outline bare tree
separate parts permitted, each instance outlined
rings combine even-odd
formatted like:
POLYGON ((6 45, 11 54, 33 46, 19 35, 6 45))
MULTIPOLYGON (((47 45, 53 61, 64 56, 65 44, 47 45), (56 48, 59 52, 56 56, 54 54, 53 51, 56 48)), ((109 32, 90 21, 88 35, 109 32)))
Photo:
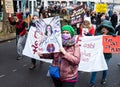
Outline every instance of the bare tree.
POLYGON ((14 28, 15 30, 14 26, 11 26, 8 21, 8 17, 7 19, 8 15, 8 13, 6 13, 5 4, 5 0, 3 0, 3 22, 2 31, 5 33, 9 33, 14 32, 14 28))

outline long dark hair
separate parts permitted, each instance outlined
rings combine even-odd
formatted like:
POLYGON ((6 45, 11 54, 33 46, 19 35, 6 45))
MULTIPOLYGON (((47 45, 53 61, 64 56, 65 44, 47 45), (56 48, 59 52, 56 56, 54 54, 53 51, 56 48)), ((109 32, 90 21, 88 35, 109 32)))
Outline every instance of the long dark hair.
POLYGON ((48 31, 47 30, 49 26, 50 28, 49 27, 51 35, 53 33, 52 26, 51 25, 47 25, 45 29, 46 29, 45 34, 46 35, 48 35, 48 31))

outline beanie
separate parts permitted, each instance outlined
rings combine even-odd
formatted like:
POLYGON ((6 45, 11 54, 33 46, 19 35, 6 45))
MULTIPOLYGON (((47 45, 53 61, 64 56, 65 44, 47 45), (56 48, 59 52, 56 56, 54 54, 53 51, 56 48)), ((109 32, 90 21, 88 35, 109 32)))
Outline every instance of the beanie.
POLYGON ((38 12, 34 12, 33 15, 34 16, 35 16, 39 17, 39 13, 38 12))
POLYGON ((16 17, 19 19, 23 19, 23 13, 21 11, 20 13, 16 13, 16 17))
POLYGON ((75 32, 72 26, 68 25, 64 25, 62 28, 62 32, 65 31, 69 31, 72 37, 73 35, 74 37, 75 32))

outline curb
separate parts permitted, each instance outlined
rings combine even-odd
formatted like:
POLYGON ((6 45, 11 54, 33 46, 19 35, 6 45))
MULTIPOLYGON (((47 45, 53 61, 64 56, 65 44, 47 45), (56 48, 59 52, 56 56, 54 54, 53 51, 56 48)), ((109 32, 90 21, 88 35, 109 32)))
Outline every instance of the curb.
POLYGON ((1 38, 0 43, 6 42, 7 41, 16 39, 16 37, 12 37, 14 38, 2 39, 1 38))

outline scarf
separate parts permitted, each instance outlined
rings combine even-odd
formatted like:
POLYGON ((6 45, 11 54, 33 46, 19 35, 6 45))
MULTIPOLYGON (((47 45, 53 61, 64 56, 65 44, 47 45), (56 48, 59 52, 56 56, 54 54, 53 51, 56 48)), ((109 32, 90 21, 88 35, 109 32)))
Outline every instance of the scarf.
POLYGON ((62 39, 62 42, 63 46, 73 46, 75 43, 75 37, 71 37, 73 38, 66 40, 62 39))

